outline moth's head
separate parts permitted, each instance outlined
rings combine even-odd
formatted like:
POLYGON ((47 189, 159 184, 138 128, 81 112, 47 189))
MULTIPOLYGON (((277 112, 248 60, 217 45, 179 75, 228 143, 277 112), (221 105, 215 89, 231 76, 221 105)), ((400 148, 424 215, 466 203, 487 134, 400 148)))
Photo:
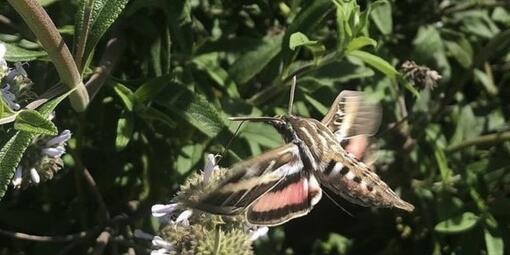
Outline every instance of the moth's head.
POLYGON ((285 116, 279 115, 281 116, 275 116, 276 119, 268 122, 282 135, 283 139, 284 138, 285 142, 290 142, 294 140, 295 133, 294 129, 290 120, 294 116, 285 116))
POLYGON ((260 122, 264 122, 272 125, 283 137, 286 142, 289 142, 293 140, 294 136, 295 133, 292 125, 290 121, 289 120, 294 116, 290 116, 278 115, 274 117, 234 117, 230 118, 230 120, 237 121, 245 121, 260 122))

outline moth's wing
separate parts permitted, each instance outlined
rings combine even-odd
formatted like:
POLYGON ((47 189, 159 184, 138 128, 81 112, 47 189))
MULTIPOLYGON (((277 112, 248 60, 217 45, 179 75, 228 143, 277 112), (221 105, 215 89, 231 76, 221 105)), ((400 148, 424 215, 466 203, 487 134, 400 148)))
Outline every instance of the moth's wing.
POLYGON ((282 224, 294 218, 306 215, 320 199, 322 194, 320 186, 311 171, 304 170, 284 177, 284 179, 266 193, 261 196, 254 204, 250 205, 246 213, 247 221, 254 225, 274 226, 282 224))
POLYGON ((212 190, 199 199, 192 207, 215 214, 228 215, 234 215, 240 213, 264 194, 280 183, 286 183, 285 177, 299 172, 303 170, 303 164, 299 156, 299 149, 297 145, 293 144, 287 144, 245 161, 240 162, 228 170, 227 177, 222 181, 212 190))
POLYGON ((329 152, 324 158, 325 159, 318 169, 314 173, 321 184, 347 200, 358 205, 376 207, 396 207, 408 211, 413 211, 414 206, 404 201, 374 172, 365 164, 346 154, 342 154, 342 148, 337 148, 329 152))
POLYGON ((376 133, 380 125, 382 114, 381 107, 377 104, 369 102, 365 95, 361 92, 356 91, 344 90, 339 94, 328 112, 321 122, 331 130, 335 135, 338 141, 340 142, 346 139, 360 135, 372 136, 376 133))

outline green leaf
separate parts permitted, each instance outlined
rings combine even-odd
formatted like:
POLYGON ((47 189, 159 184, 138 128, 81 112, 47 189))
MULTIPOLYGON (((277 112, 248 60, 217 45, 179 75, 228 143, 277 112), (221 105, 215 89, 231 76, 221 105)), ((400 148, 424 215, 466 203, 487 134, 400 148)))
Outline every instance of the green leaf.
POLYGON ((297 33, 293 33, 290 37, 289 44, 289 48, 294 51, 297 47, 315 45, 317 45, 318 41, 310 40, 309 39, 306 35, 300 32, 295 32, 297 33))
POLYGON ((128 1, 129 0, 82 0, 77 14, 75 26, 75 36, 78 40, 82 37, 86 36, 87 40, 83 58, 84 60, 88 59, 88 55, 92 52, 96 45, 103 35, 121 13, 128 1), (91 8, 88 35, 84 35, 85 31, 84 29, 88 20, 85 20, 86 8, 91 8), (86 5, 92 2, 92 6, 86 5))
POLYGON ((504 242, 502 237, 500 236, 493 235, 489 229, 484 229, 484 235, 487 252, 488 255, 503 255, 504 253, 504 242))
POLYGON ((292 51, 299 47, 304 47, 309 50, 310 50, 313 55, 315 64, 317 64, 319 60, 319 56, 321 56, 326 50, 325 46, 321 43, 319 41, 309 40, 307 36, 302 33, 298 32, 291 35, 289 43, 289 47, 292 51))
POLYGON ((134 97, 136 98, 136 101, 140 103, 144 103, 149 101, 156 97, 163 89, 171 83, 171 80, 173 76, 173 74, 167 74, 169 75, 164 75, 150 80, 141 85, 134 93, 134 97))
POLYGON ((310 1, 310 4, 304 8, 302 8, 293 20, 291 24, 289 25, 282 42, 282 58, 285 63, 289 63, 294 53, 288 47, 290 39, 290 36, 296 32, 301 32, 305 34, 309 34, 314 32, 319 25, 324 21, 328 14, 334 11, 333 5, 331 0, 317 0, 313 1, 310 1))
POLYGON ((370 37, 362 36, 360 37, 354 38, 354 39, 350 41, 346 48, 346 53, 348 53, 352 51, 360 49, 366 46, 370 45, 375 47, 377 44, 377 42, 371 38, 370 37))
POLYGON ((314 108, 322 114, 324 115, 328 112, 328 108, 318 101, 309 95, 307 94, 303 95, 305 96, 306 101, 310 103, 314 108))
POLYGON ((459 215, 443 221, 437 224, 434 229, 440 233, 449 234, 453 234, 465 232, 473 228, 479 221, 479 217, 471 212, 465 212, 461 215, 459 215))
POLYGON ((418 31, 416 37, 413 42, 416 59, 417 62, 420 63, 434 62, 434 58, 435 54, 444 52, 443 40, 440 35, 438 30, 433 26, 421 26, 418 31))
POLYGON ((136 103, 134 93, 127 87, 119 83, 116 83, 113 88, 115 92, 119 97, 128 111, 133 111, 134 107, 136 103))
POLYGON ((387 76, 393 79, 395 79, 395 78, 398 73, 394 67, 389 63, 385 60, 377 56, 367 52, 358 50, 354 50, 346 54, 349 56, 355 57, 361 60, 367 64, 378 70, 383 73, 387 76))
POLYGON ((37 111, 33 110, 24 110, 19 112, 17 116, 13 127, 17 130, 24 131, 30 133, 37 134, 52 135, 56 135, 58 132, 57 127, 49 120, 37 111))
POLYGON ((3 44, 6 46, 6 51, 5 58, 7 61, 16 62, 31 61, 39 59, 47 56, 46 52, 41 50, 39 51, 33 50, 29 50, 18 46, 14 44, 6 43, 3 44))
POLYGON ((147 120, 155 120, 159 121, 167 126, 173 129, 176 125, 175 121, 166 114, 165 113, 158 110, 153 107, 141 107, 137 112, 138 115, 143 118, 147 120))
POLYGON ((446 41, 445 45, 448 50, 448 51, 457 61, 461 66, 467 69, 468 68, 472 65, 472 52, 468 52, 468 50, 465 50, 460 44, 456 43, 457 42, 446 41))
POLYGON ((224 119, 214 106, 213 106, 204 98, 200 96, 194 96, 190 104, 186 107, 182 113, 182 116, 192 125, 205 134, 210 137, 214 137, 217 135, 226 127, 224 119))
POLYGON ((481 83, 490 95, 494 96, 498 95, 499 91, 497 86, 494 83, 492 76, 489 75, 478 69, 474 69, 474 75, 476 79, 477 80, 481 83))
POLYGON ((218 57, 218 53, 208 53, 210 54, 205 54, 197 56, 193 59, 193 63, 195 63, 199 69, 205 71, 209 76, 213 80, 219 85, 224 88, 230 97, 239 98, 240 96, 237 87, 236 83, 232 80, 228 72, 219 65, 218 57))
POLYGON ((261 41, 256 48, 245 53, 238 58, 232 65, 228 72, 237 84, 243 84, 247 82, 266 67, 274 57, 280 53, 281 49, 281 44, 282 36, 274 36, 261 41))
POLYGON ((372 7, 374 7, 371 11, 371 17, 374 22, 374 23, 381 33, 385 35, 390 35, 392 32, 393 23, 391 3, 387 2, 388 1, 384 1, 380 4, 375 5, 372 7))
POLYGON ((19 163, 20 162, 24 152, 29 145, 35 135, 26 132, 18 131, 5 143, 0 151, 0 200, 4 196, 10 182, 14 174, 16 168, 19 163))
POLYGON ((119 151, 123 150, 127 145, 131 139, 134 129, 134 118, 133 113, 128 111, 123 111, 117 122, 117 127, 116 138, 115 142, 116 150, 119 151))

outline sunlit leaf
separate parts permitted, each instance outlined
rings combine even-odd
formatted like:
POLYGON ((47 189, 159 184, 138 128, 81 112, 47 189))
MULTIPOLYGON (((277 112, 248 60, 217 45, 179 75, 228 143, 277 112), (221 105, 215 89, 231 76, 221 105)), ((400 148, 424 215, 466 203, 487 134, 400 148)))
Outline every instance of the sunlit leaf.
POLYGON ((40 113, 34 110, 24 110, 19 112, 17 116, 14 125, 14 129, 34 134, 55 135, 58 133, 57 127, 49 120, 40 113))
POLYGON ((462 214, 443 221, 437 224, 434 228, 436 232, 447 234, 453 234, 465 232, 471 229, 478 223, 479 217, 474 214, 470 212, 465 212, 462 214))

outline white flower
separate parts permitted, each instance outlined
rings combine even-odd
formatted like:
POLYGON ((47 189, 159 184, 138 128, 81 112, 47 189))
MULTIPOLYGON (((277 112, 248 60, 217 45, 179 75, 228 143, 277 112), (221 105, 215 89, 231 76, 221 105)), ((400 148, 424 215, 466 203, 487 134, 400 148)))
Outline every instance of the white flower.
POLYGON ((40 177, 36 169, 31 167, 30 172, 31 179, 34 184, 38 184, 40 181, 40 177))
POLYGON ((182 224, 184 226, 189 226, 189 220, 188 220, 192 215, 193 211, 189 209, 188 209, 179 214, 179 215, 176 219, 174 223, 177 224, 182 224))
POLYGON ((154 236, 154 238, 152 240, 152 244, 154 247, 163 248, 169 250, 171 250, 173 247, 173 245, 169 242, 158 236, 154 236))
POLYGON ((50 157, 61 157, 66 151, 64 147, 63 146, 59 146, 55 148, 49 147, 51 148, 43 148, 42 151, 45 154, 50 157))
POLYGON ((168 249, 162 248, 160 249, 151 251, 150 255, 171 255, 170 251, 166 250, 168 249))
POLYGON ((259 227, 251 231, 250 232, 250 240, 253 241, 254 241, 262 237, 266 236, 269 230, 269 228, 267 227, 259 227))
POLYGON ((46 146, 51 147, 57 145, 62 145, 70 139, 72 134, 71 131, 66 129, 67 130, 63 130, 59 135, 54 137, 46 142, 46 146))
POLYGON ((15 102, 16 98, 15 94, 13 94, 10 90, 10 86, 11 85, 7 84, 6 85, 4 88, 0 89, 2 95, 4 99, 4 100, 11 109, 16 111, 20 109, 21 108, 19 104, 15 102))
POLYGON ((170 204, 156 204, 152 206, 151 210, 153 217, 162 217, 172 213, 177 210, 178 206, 178 204, 176 203, 172 203, 170 204))
POLYGON ((157 249, 151 252, 151 255, 157 255, 170 254, 174 247, 171 243, 165 240, 159 236, 152 235, 142 231, 138 229, 137 228, 134 232, 134 236, 137 238, 147 240, 151 240, 152 246, 157 249))
POLYGON ((16 169, 14 176, 12 180, 12 184, 14 187, 15 188, 19 188, 21 186, 22 180, 22 170, 21 166, 18 166, 16 169))
POLYGON ((7 63, 5 59, 6 49, 5 45, 2 43, 0 43, 0 78, 1 78, 7 73, 8 69, 7 63))
POLYGON ((216 158, 220 156, 219 155, 207 154, 207 157, 203 172, 203 182, 206 186, 207 185, 214 170, 218 169, 217 163, 216 162, 216 158))

